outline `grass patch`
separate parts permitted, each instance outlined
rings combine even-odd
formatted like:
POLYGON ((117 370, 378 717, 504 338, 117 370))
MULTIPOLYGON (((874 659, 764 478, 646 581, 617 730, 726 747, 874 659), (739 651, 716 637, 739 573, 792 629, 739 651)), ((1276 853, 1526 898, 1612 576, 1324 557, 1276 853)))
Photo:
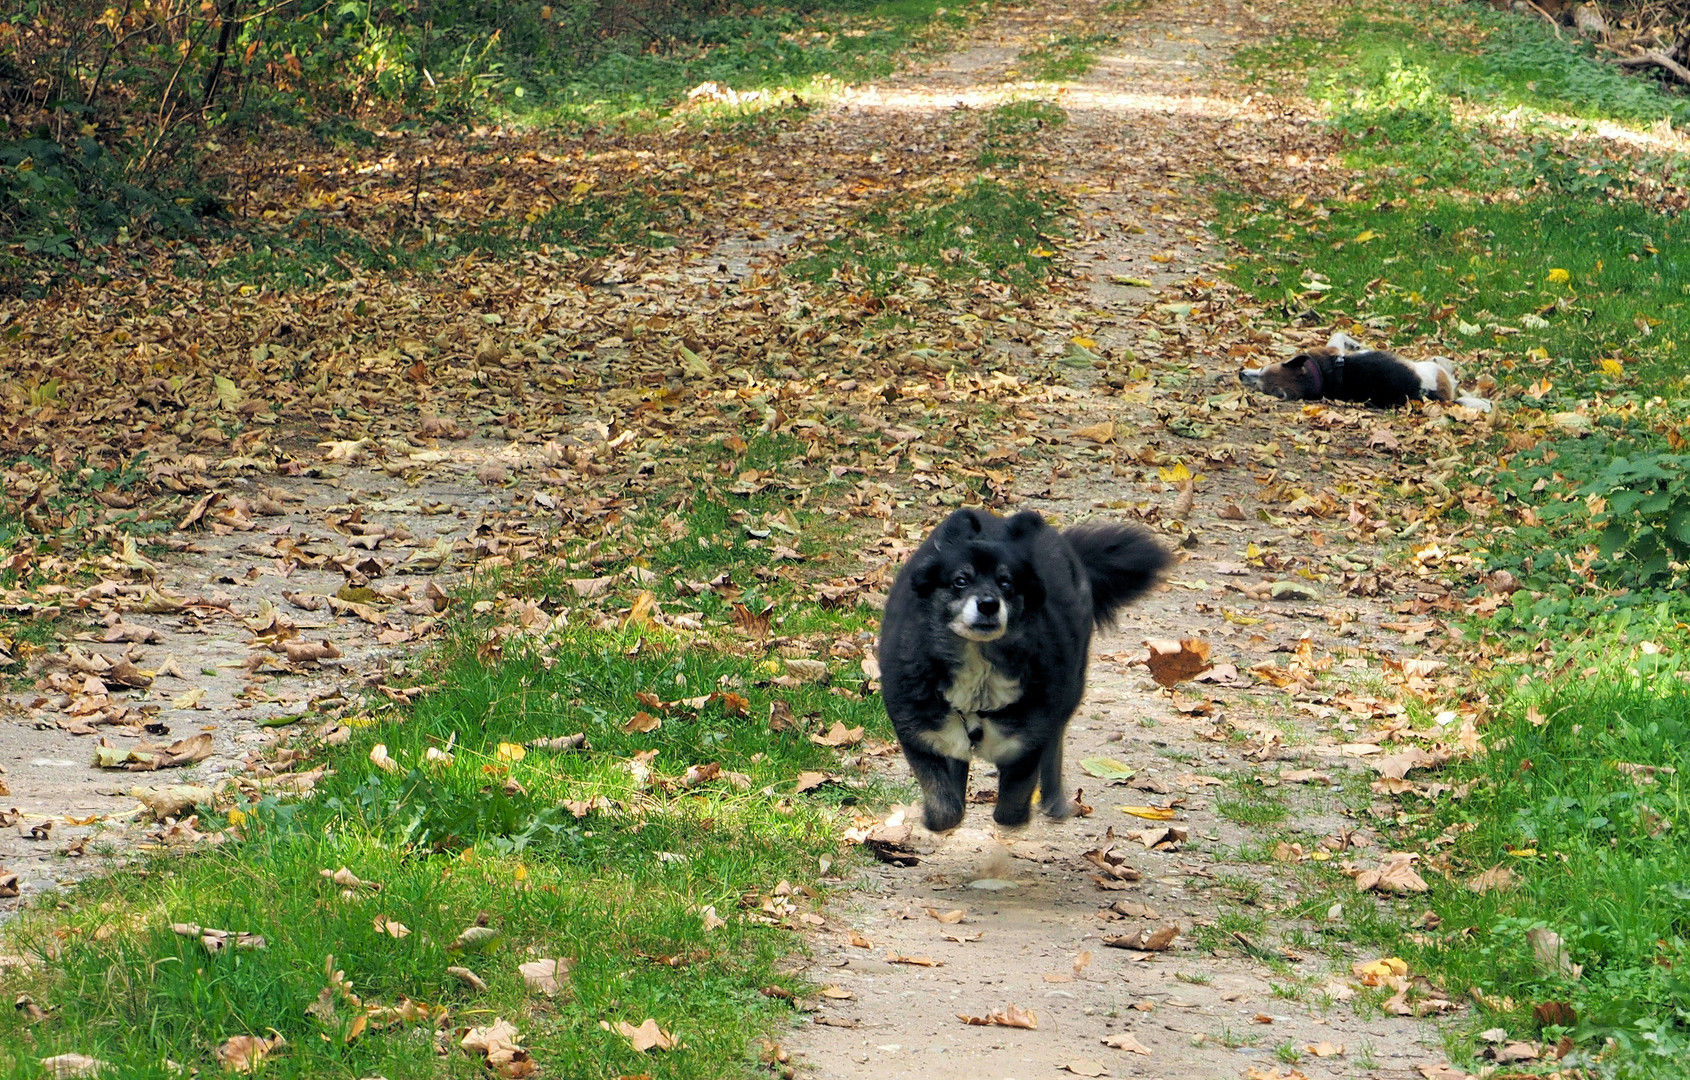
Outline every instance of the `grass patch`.
POLYGON ((1059 217, 1067 208, 1055 194, 1025 185, 980 178, 956 193, 931 201, 905 201, 881 205, 809 258, 790 264, 788 271, 801 279, 832 282, 881 297, 896 291, 923 296, 923 278, 965 281, 976 279, 1028 286, 1047 279, 1057 252, 1049 244, 1064 231, 1059 217))
POLYGON ((1013 168, 1021 164, 1025 155, 1032 151, 1035 138, 1047 130, 1061 126, 1069 119, 1063 109, 1045 100, 1023 100, 996 106, 985 117, 983 146, 976 161, 984 168, 1013 168))
POLYGON ((1465 768, 1465 778, 1479 781, 1466 803, 1442 805, 1425 832, 1428 837, 1452 825, 1467 828, 1451 850, 1459 872, 1451 882, 1432 876, 1431 905, 1449 927, 1473 929, 1453 936, 1404 940, 1410 964, 1442 971, 1449 986, 1476 986, 1496 1000, 1512 999, 1514 1008, 1490 1010, 1513 1030, 1536 1033, 1531 1005, 1552 1000, 1571 1002, 1580 1018, 1573 1031, 1582 1043, 1616 1039, 1627 1060, 1616 1076, 1673 1075, 1690 1048, 1690 984, 1682 972, 1690 956, 1683 910, 1690 893, 1690 849, 1680 835, 1690 801, 1684 778, 1690 774, 1690 697, 1678 658, 1640 653, 1583 678, 1518 696, 1486 733, 1491 752, 1465 768), (1567 960, 1583 968, 1579 977, 1537 957, 1528 935, 1547 929, 1565 942, 1567 960), (1500 865, 1519 877, 1515 887, 1476 893, 1464 887, 1468 876, 1500 865))
POLYGON ((1023 74, 1042 81, 1063 81, 1082 77, 1094 67, 1100 50, 1117 42, 1118 36, 1110 33, 1090 33, 1081 35, 1072 34, 1050 35, 1044 40, 1021 51, 1018 58, 1023 74))
MULTIPOLYGON (((783 655, 816 653, 809 640, 859 641, 873 624, 863 608, 824 609, 809 599, 803 580, 776 571, 774 505, 724 503, 699 496, 663 520, 638 524, 654 541, 590 567, 609 576, 649 567, 665 619, 693 613, 699 628, 686 636, 643 618, 618 618, 619 599, 585 603, 565 565, 478 583, 428 675, 437 688, 408 709, 358 719, 314 760, 331 768, 306 801, 218 802, 201 810, 200 828, 229 828, 218 848, 150 859, 137 868, 40 899, 7 928, 3 953, 34 956, 32 966, 0 973, 7 994, 27 994, 49 1017, 33 1024, 22 1010, 0 1014, 0 1076, 37 1076, 36 1059, 58 1053, 86 1053, 114 1063, 102 1076, 164 1077, 167 1060, 218 1072, 211 1051, 233 1036, 281 1033, 288 1045, 265 1066, 267 1075, 429 1077, 478 1071, 456 1046, 442 1060, 431 1022, 353 1029, 359 1008, 331 989, 332 1010, 311 1007, 339 969, 366 1005, 414 1002, 448 1010, 447 1030, 509 1019, 548 1075, 714 1078, 758 1073, 755 1039, 792 1023, 791 1005, 761 989, 804 992, 781 962, 800 945, 791 921, 821 899, 820 855, 837 856, 841 807, 886 794, 858 782, 794 791, 800 771, 839 772, 839 753, 806 737, 838 723, 886 737, 885 715, 851 659, 830 658, 835 684, 775 685, 783 655), (645 1057, 600 1024, 650 1019, 681 1038, 686 1048, 645 1057), (265 935, 268 948, 211 953, 169 927, 186 922, 265 935), (517 966, 536 956, 568 960, 572 974, 555 1000, 526 990, 517 966), (497 931, 498 943, 480 951, 452 947, 471 924, 497 931), (770 618, 770 634, 734 630, 735 607, 770 618), (344 888, 319 875, 343 867, 382 888, 344 888), (586 748, 553 750, 532 743, 580 733, 586 748), (481 992, 446 971, 465 966, 488 983, 481 992), (689 601, 687 580, 728 578, 689 601), (534 634, 518 630, 520 612, 545 614, 534 634), (770 727, 773 703, 789 708, 793 726, 770 727), (701 913, 709 906, 727 922, 712 931, 701 913), (410 929, 402 938, 381 931, 386 919, 410 929)), ((791 440, 759 439, 743 456, 774 465, 791 454, 791 440)), ((838 537, 788 512, 808 548, 838 537)))
POLYGON ((883 76, 894 69, 900 53, 936 50, 974 19, 975 0, 813 0, 803 3, 736 7, 723 14, 697 18, 672 18, 643 40, 631 36, 588 64, 534 73, 524 99, 504 98, 507 105, 535 122, 633 120, 659 117, 684 100, 688 89, 710 81, 739 92, 762 91, 772 99, 786 92, 808 93, 827 83, 838 85, 883 76))
POLYGON ((1284 820, 1289 814, 1289 808, 1283 800, 1269 797, 1257 790, 1238 797, 1216 799, 1215 808, 1220 815, 1238 824, 1255 826, 1275 824, 1284 820))
POLYGON ((1306 21, 1268 44, 1239 49, 1233 61, 1251 75, 1306 90, 1340 114, 1352 118, 1415 112, 1435 118, 1448 114, 1452 104, 1484 106, 1500 113, 1517 108, 1589 119, 1625 120, 1643 123, 1690 117, 1690 102, 1665 91, 1657 81, 1627 75, 1600 60, 1594 45, 1570 35, 1558 35, 1541 20, 1445 0, 1416 4, 1369 0, 1334 17, 1306 21), (1342 76, 1334 65, 1336 55, 1345 59, 1342 76))
POLYGON ((1681 251, 1690 234, 1683 222, 1636 206, 1543 198, 1489 205, 1429 194, 1383 210, 1366 203, 1291 206, 1232 202, 1228 209, 1229 235, 1253 253, 1237 272, 1237 280, 1260 295, 1279 296, 1296 312, 1312 307, 1324 321, 1346 316, 1387 328, 1394 339, 1433 338, 1465 351, 1490 347, 1506 352, 1497 374, 1529 384, 1545 378, 1564 397, 1619 391, 1638 382, 1678 383, 1682 354, 1690 345, 1690 262, 1681 251))

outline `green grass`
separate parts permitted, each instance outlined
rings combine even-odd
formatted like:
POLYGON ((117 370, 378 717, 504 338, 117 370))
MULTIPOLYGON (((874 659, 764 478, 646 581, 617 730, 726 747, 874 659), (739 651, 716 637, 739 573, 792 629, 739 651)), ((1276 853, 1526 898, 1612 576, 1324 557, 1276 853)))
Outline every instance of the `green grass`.
POLYGON ((976 160, 984 168, 1015 168, 1032 150, 1035 137, 1067 122, 1067 112, 1047 101, 1034 99, 1012 102, 994 107, 986 116, 984 124, 983 146, 976 160))
MULTIPOLYGON (((449 1009, 453 1029, 511 1020, 547 1075, 712 1078, 756 1073, 755 1039, 792 1023, 792 1007, 760 989, 804 990, 782 964, 803 943, 761 908, 779 881, 816 889, 822 854, 838 857, 842 807, 891 794, 860 782, 794 793, 799 771, 841 772, 839 753, 807 738, 837 721, 886 738, 886 719, 853 659, 829 659, 833 685, 774 686, 783 665, 764 643, 730 629, 728 600, 714 592, 688 601, 675 583, 728 573, 748 609, 774 603, 779 634, 817 643, 857 639, 874 624, 866 609, 822 610, 808 595, 805 576, 759 578, 777 564, 759 536, 779 506, 696 499, 670 522, 639 521, 639 534, 665 537, 577 571, 558 566, 481 581, 455 608, 462 611, 426 677, 439 688, 411 707, 356 720, 348 743, 314 759, 333 768, 307 801, 228 802, 202 809, 201 828, 236 827, 218 848, 145 860, 139 867, 41 899, 7 928, 0 953, 34 955, 36 965, 0 975, 6 994, 27 994, 49 1017, 36 1024, 14 1009, 0 1015, 0 1077, 38 1077, 40 1056, 83 1052, 114 1063, 108 1077, 164 1077, 167 1059, 216 1073, 211 1052, 231 1036, 280 1032, 289 1044, 265 1069, 277 1077, 474 1075, 479 1070, 459 1049, 439 1059, 426 1023, 346 1036, 355 1009, 343 1000, 329 1020, 306 1012, 324 986, 330 956, 366 1004, 412 1001, 449 1009), (691 640, 657 626, 618 622, 639 586, 588 602, 567 581, 578 574, 625 572, 648 566, 665 616, 691 607, 709 627, 691 640), (684 1040, 685 1049, 642 1057, 600 1024, 650 1019, 684 1040), (211 954, 169 928, 179 922, 264 934, 268 948, 211 954), (553 1001, 525 990, 517 965, 540 956, 570 961, 566 991, 553 1001), (515 602, 570 616, 541 638, 516 633, 506 609, 515 602), (477 922, 500 933, 489 952, 454 952, 457 935, 477 922), (345 896, 318 872, 343 868, 382 886, 345 896), (588 750, 520 749, 532 740, 585 733, 588 750), (741 775, 685 786, 689 767, 710 765, 741 775), (768 724, 772 701, 788 704, 797 726, 777 733, 768 724), (489 984, 473 991, 445 969, 466 966, 489 984), (662 719, 653 732, 623 730, 642 710, 662 719), (399 940, 377 930, 378 915, 410 928, 399 940), (712 905, 728 925, 709 932, 700 913, 712 905), (629 763, 654 750, 643 782, 629 763), (395 766, 385 771, 370 756, 379 743, 395 766)), ((793 440, 759 439, 741 457, 772 467, 791 456, 793 440)), ((834 536, 805 514, 800 545, 820 552, 834 536)))
POLYGON ((781 96, 883 76, 893 70, 901 53, 935 49, 972 20, 976 0, 815 0, 805 3, 735 6, 722 14, 699 18, 673 18, 662 25, 659 42, 631 40, 587 65, 535 71, 524 99, 503 98, 506 104, 536 121, 626 121, 668 113, 694 86, 711 81, 739 92, 762 91, 778 102, 781 96))
POLYGON ((1447 778, 1480 781, 1464 803, 1441 805, 1426 828, 1427 838, 1456 823, 1476 826, 1457 841, 1453 853, 1458 872, 1450 882, 1431 875, 1430 907, 1444 918, 1445 933, 1420 946, 1410 937, 1400 944, 1412 967, 1437 971, 1451 987, 1476 986, 1495 999, 1511 998, 1516 1007, 1493 1016, 1513 1030, 1533 1034, 1532 1005, 1551 1000, 1570 1002, 1579 1013, 1574 1036, 1596 1047, 1607 1037, 1619 1040, 1628 1062, 1617 1075, 1674 1075, 1690 1045, 1690 986, 1685 901, 1690 895, 1690 846, 1681 834, 1690 804, 1690 694, 1679 677, 1684 667, 1678 657, 1639 655, 1605 664, 1598 674, 1518 695, 1485 733, 1492 751, 1447 778), (1583 974, 1576 978, 1537 961, 1526 934, 1539 927, 1557 933, 1583 974), (1465 887, 1469 876, 1500 864, 1519 876, 1516 888, 1476 893, 1465 887), (1653 783, 1640 783, 1623 766, 1653 766, 1653 783))
POLYGON ((1597 391, 1610 393, 1642 381, 1676 382, 1682 370, 1681 353, 1690 347, 1690 259, 1682 252, 1689 233, 1682 221, 1632 205, 1545 197, 1493 204, 1429 192, 1380 210, 1371 200, 1320 204, 1227 202, 1228 235, 1251 252, 1235 274, 1240 283, 1297 311, 1312 308, 1325 322, 1343 316, 1386 328, 1394 342, 1428 339, 1462 351, 1498 350, 1498 375, 1520 385, 1547 378, 1570 397, 1597 391), (1604 374, 1603 358, 1619 361, 1618 374, 1604 374))
POLYGON ((1454 995, 1475 988, 1489 1003, 1451 1033, 1458 1065, 1469 1032, 1501 1024, 1517 1037, 1575 1040, 1561 1067, 1588 1067, 1599 1053, 1604 1077, 1681 1076, 1690 1034, 1684 898, 1690 897, 1690 847, 1682 836, 1689 694, 1680 675, 1686 622, 1682 572, 1640 547, 1644 527, 1678 528, 1671 454, 1683 449, 1688 400, 1681 352, 1690 344, 1690 281, 1680 220, 1651 193, 1650 178, 1678 183, 1687 162, 1564 137, 1597 119, 1637 127, 1686 117, 1690 102, 1601 62, 1584 44, 1558 39, 1537 19, 1496 14, 1474 4, 1369 2, 1341 14, 1323 10, 1267 48, 1241 50, 1237 60, 1252 78, 1309 93, 1326 111, 1352 173, 1332 194, 1271 202, 1222 197, 1222 231, 1239 246, 1233 279, 1288 320, 1363 324, 1393 346, 1446 352, 1501 383, 1502 434, 1466 441, 1451 486, 1462 490, 1435 522, 1474 563, 1451 577, 1468 598, 1490 601, 1467 618, 1467 642, 1496 665, 1492 690, 1501 712, 1481 732, 1490 752, 1444 770, 1441 782, 1475 784, 1466 800, 1403 798, 1392 850, 1434 851, 1449 874, 1425 872, 1431 893, 1396 903, 1359 902, 1350 883, 1330 868, 1306 867, 1303 898, 1290 910, 1331 953, 1396 954, 1454 995), (1535 957, 1529 933, 1555 932, 1582 971, 1576 978, 1535 957), (1616 460, 1662 462, 1664 475, 1616 486, 1616 460), (1511 888, 1473 892, 1472 877, 1499 865, 1519 876, 1511 888), (1578 1019, 1564 1028, 1532 1011, 1553 1001, 1570 1003, 1578 1019), (1485 575, 1509 570, 1523 588, 1498 599, 1485 575), (1406 925, 1427 905, 1444 920, 1432 933, 1406 925), (1656 766, 1655 783, 1639 784, 1620 765, 1656 766), (1556 414, 1583 408, 1579 431, 1558 427, 1556 414), (1447 843, 1448 826, 1475 826, 1447 843))
POLYGON ((801 279, 836 282, 839 286, 880 296, 913 289, 919 298, 925 279, 995 281, 1027 286, 1047 279, 1055 253, 1050 238, 1062 234, 1065 205, 1055 194, 1026 185, 979 179, 957 192, 931 200, 908 199, 876 207, 811 256, 789 265, 788 272, 801 279))
POLYGON ((1085 34, 1053 34, 1021 51, 1018 60, 1024 74, 1041 81, 1065 81, 1082 77, 1096 65, 1098 51, 1118 41, 1117 35, 1109 33, 1089 33, 1085 34))
POLYGON ((1343 114, 1422 110, 1446 116, 1452 103, 1487 106, 1500 112, 1518 108, 1582 118, 1647 122, 1690 115, 1690 102, 1665 91, 1655 80, 1630 76, 1602 61, 1593 46, 1569 34, 1558 35, 1538 18, 1500 13, 1448 0, 1409 4, 1383 0, 1368 0, 1337 15, 1297 26, 1267 44, 1239 49, 1233 61, 1250 74, 1306 91, 1343 114))

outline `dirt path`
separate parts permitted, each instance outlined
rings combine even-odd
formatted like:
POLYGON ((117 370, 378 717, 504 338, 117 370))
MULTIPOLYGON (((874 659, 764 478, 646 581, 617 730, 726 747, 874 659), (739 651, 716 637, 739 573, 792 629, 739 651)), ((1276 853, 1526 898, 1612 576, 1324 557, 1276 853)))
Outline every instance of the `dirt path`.
POLYGON ((243 523, 199 532, 182 553, 146 563, 126 585, 114 580, 59 596, 65 610, 80 609, 103 622, 43 659, 39 682, 6 695, 0 750, 9 829, 0 830, 0 865, 16 876, 23 897, 94 872, 138 847, 195 842, 195 828, 161 826, 154 811, 176 818, 208 787, 235 776, 257 788, 286 761, 252 769, 265 751, 309 735, 334 742, 347 716, 361 710, 363 690, 405 674, 405 653, 426 639, 466 558, 480 562, 531 529, 525 494, 504 479, 543 462, 519 447, 469 440, 442 449, 419 446, 386 462, 329 463, 296 477, 247 478, 221 485, 213 505, 262 505, 262 511, 224 519, 243 523), (208 735, 184 763, 148 771, 95 767, 97 752, 121 756, 177 745, 208 735), (339 656, 297 662, 284 651, 286 638, 300 644, 329 642, 339 656), (327 599, 355 598, 337 610, 327 599))
MULTIPOLYGON (((1238 395, 1234 353, 1282 354, 1304 339, 1251 331, 1251 311, 1213 282, 1216 258, 1189 180, 1207 170, 1318 166, 1325 151, 1295 121, 1254 105, 1219 72, 1233 49, 1264 27, 1243 8, 1157 4, 1117 23, 1123 36, 1088 77, 1056 95, 1070 117, 1055 151, 1079 204, 1083 242, 1078 259, 1100 353, 1150 364, 1152 378, 1073 378, 1071 389, 1017 410, 1021 431, 1060 446, 1073 430, 1113 421, 1116 437, 1049 474, 1017 477, 1024 504, 1070 520, 1100 511, 1158 521, 1190 537, 1172 583, 1095 644, 1090 692, 1069 732, 1069 775, 1092 815, 1011 833, 996 828, 983 801, 952 836, 932 837, 916 826, 917 866, 877 866, 852 882, 815 945, 811 977, 833 990, 816 1018, 786 1043, 816 1076, 1037 1077, 1065 1067, 1082 1075, 1212 1077, 1306 1075, 1416 1077, 1444 1062, 1433 1025, 1353 1003, 1352 955, 1322 933, 1326 904, 1310 919, 1290 915, 1311 893, 1294 868, 1259 855, 1292 834, 1311 850, 1325 836, 1369 866, 1378 853, 1365 802, 1343 799, 1353 760, 1338 748, 1363 736, 1394 662, 1437 648, 1382 626, 1417 601, 1392 575, 1369 525, 1263 513, 1278 483, 1318 489, 1346 477, 1376 482, 1400 467, 1364 441, 1389 425, 1376 414, 1266 406, 1238 395), (1138 665, 1145 638, 1207 638, 1226 678, 1164 690, 1138 665), (1153 851, 1125 834, 1157 823, 1122 812, 1124 806, 1171 807, 1184 841, 1153 851), (1300 654, 1325 674, 1281 690, 1241 672, 1300 654), (1218 804, 1266 802, 1270 785, 1287 822, 1268 831, 1235 824, 1218 804), (1105 947, 1103 938, 1178 925, 1181 935, 1165 953, 1105 947), (1313 578, 1318 600, 1255 600, 1238 588, 1313 578), (1106 890, 1088 854, 1112 849, 1142 876, 1106 890), (1182 515, 1164 468, 1181 461, 1200 474, 1192 510, 1182 515), (1037 1013, 1037 1030, 963 1023, 1013 1006, 1037 1013), (1111 757, 1134 770, 1130 782, 1088 778, 1079 761, 1111 757), (891 957, 928 957, 936 966, 890 962, 891 957), (1106 1045, 1124 1034, 1140 1051, 1106 1045), (962 910, 960 923, 933 917, 962 910)), ((847 113, 905 117, 958 99, 986 102, 1017 89, 997 82, 1015 55, 1013 37, 1047 29, 1039 20, 988 25, 985 42, 849 106, 847 113)), ((975 772, 976 791, 990 791, 990 770, 975 772)), ((1371 905, 1372 897, 1350 894, 1343 905, 1371 905)))
MULTIPOLYGON (((222 500, 177 556, 113 567, 108 584, 55 599, 114 625, 87 632, 44 669, 45 684, 8 695, 0 748, 7 815, 0 860, 29 896, 143 845, 194 842, 193 827, 149 824, 136 788, 205 784, 232 776, 261 787, 301 733, 328 740, 358 712, 352 690, 384 684, 428 638, 442 587, 471 567, 524 558, 574 502, 608 509, 659 461, 590 468, 564 448, 701 438, 702 430, 639 429, 652 420, 619 366, 648 327, 617 307, 624 300, 713 358, 706 378, 641 359, 676 399, 742 384, 778 345, 763 327, 800 305, 760 273, 833 218, 966 162, 948 117, 1024 97, 1051 98, 1069 114, 1044 147, 1079 212, 1073 275, 1049 319, 989 324, 985 346, 1023 389, 994 397, 1002 423, 941 452, 1001 471, 1006 505, 1035 507, 1069 521, 1098 512, 1159 527, 1187 556, 1168 583, 1097 644, 1091 692, 1070 733, 1069 775, 1093 813, 999 837, 982 802, 950 837, 916 836, 916 866, 875 866, 852 880, 813 943, 813 979, 840 989, 787 1044, 814 1076, 1032 1077, 1068 1065, 1083 1074, 1181 1077, 1319 1075, 1409 1077, 1442 1061, 1433 1026, 1380 1009, 1387 992, 1353 988, 1353 953, 1333 928, 1376 899, 1346 890, 1333 905, 1295 864, 1316 856, 1376 866, 1380 851, 1362 762, 1379 753, 1403 688, 1434 704, 1448 597, 1429 560, 1392 560, 1386 541, 1415 533, 1373 494, 1389 481, 1450 482, 1448 417, 1270 405, 1244 397, 1235 376, 1241 358, 1289 355, 1330 328, 1280 335, 1219 278, 1197 178, 1222 174, 1237 191, 1287 187, 1329 166, 1330 149, 1294 110, 1246 95, 1222 70, 1233 49, 1272 30, 1250 7, 1161 1, 1130 15, 1078 0, 997 13, 965 48, 918 71, 863 89, 785 135, 790 153, 757 152, 732 167, 834 196, 745 206, 711 227, 714 246, 571 270, 572 284, 526 280, 472 308, 433 313, 437 385, 475 399, 478 387, 507 387, 511 441, 435 439, 413 414, 385 411, 329 431, 359 437, 303 456, 298 475, 204 481, 222 500), (558 371, 516 317, 491 341, 485 320, 536 306, 584 309, 567 374, 592 386, 572 398, 524 395, 524 379, 558 371), (1024 43, 1102 28, 1122 34, 1088 78, 1059 88, 1011 75, 1024 43), (1162 689, 1136 663, 1148 638, 1207 640, 1215 667, 1208 681, 1162 689), (92 767, 98 741, 120 754, 198 737, 184 766, 142 773, 92 767), (1107 948, 1102 939, 1179 926, 1169 951, 1107 948), (1036 1012, 1036 1030, 963 1024, 1013 1005, 1036 1012), (286 656, 287 634, 341 652, 327 663, 286 656), (1110 783, 1079 765, 1094 756, 1115 759, 1133 776, 1110 783), (1090 854, 1128 866, 1106 890, 1090 854), (1154 849, 1128 833, 1165 826, 1179 831, 1154 849), (1122 806, 1162 808, 1166 823, 1122 813, 1122 806), (958 923, 937 922, 925 910, 967 912, 958 923), (890 956, 931 958, 939 967, 890 963, 890 956), (1143 1053, 1103 1043, 1129 1035, 1143 1053)), ((912 409, 857 350, 863 377, 775 375, 864 421, 912 409)), ((887 483, 910 484, 923 525, 945 508, 907 473, 887 483)), ((339 318, 363 318, 364 301, 345 297, 339 318)))

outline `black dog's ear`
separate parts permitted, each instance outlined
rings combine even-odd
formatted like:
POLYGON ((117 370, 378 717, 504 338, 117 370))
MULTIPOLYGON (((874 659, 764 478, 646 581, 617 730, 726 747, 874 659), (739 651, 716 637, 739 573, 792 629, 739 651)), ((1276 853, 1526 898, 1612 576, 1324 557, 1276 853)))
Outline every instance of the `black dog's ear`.
POLYGON ((1013 540, 1021 540, 1033 535, 1045 528, 1046 523, 1040 514, 1033 510, 1027 510, 1019 513, 1010 518, 1007 524, 1008 537, 1013 540))
POLYGON ((923 563, 912 566, 910 576, 912 586, 917 595, 924 598, 929 597, 940 585, 943 573, 943 565, 940 559, 930 555, 923 563))
POLYGON ((1300 353, 1284 363, 1285 367, 1291 369, 1299 369, 1309 362, 1313 360, 1312 355, 1305 353, 1300 353))
POLYGON ((936 531, 936 536, 942 541, 964 540, 977 536, 983 531, 983 523, 979 512, 965 509, 956 511, 945 520, 936 531))

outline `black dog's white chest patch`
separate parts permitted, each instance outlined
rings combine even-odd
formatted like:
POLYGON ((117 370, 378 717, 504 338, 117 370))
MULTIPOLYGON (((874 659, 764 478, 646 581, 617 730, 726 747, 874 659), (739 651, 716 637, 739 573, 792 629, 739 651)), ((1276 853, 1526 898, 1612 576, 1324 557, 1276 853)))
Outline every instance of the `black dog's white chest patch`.
POLYGON ((936 753, 959 760, 968 760, 974 756, 996 763, 1013 760, 1025 751, 1020 739, 1003 731, 992 719, 980 714, 1005 708, 1022 697, 1022 683, 1005 675, 985 658, 976 644, 965 645, 962 662, 953 672, 953 679, 943 694, 953 710, 941 728, 924 733, 926 744, 936 753))

